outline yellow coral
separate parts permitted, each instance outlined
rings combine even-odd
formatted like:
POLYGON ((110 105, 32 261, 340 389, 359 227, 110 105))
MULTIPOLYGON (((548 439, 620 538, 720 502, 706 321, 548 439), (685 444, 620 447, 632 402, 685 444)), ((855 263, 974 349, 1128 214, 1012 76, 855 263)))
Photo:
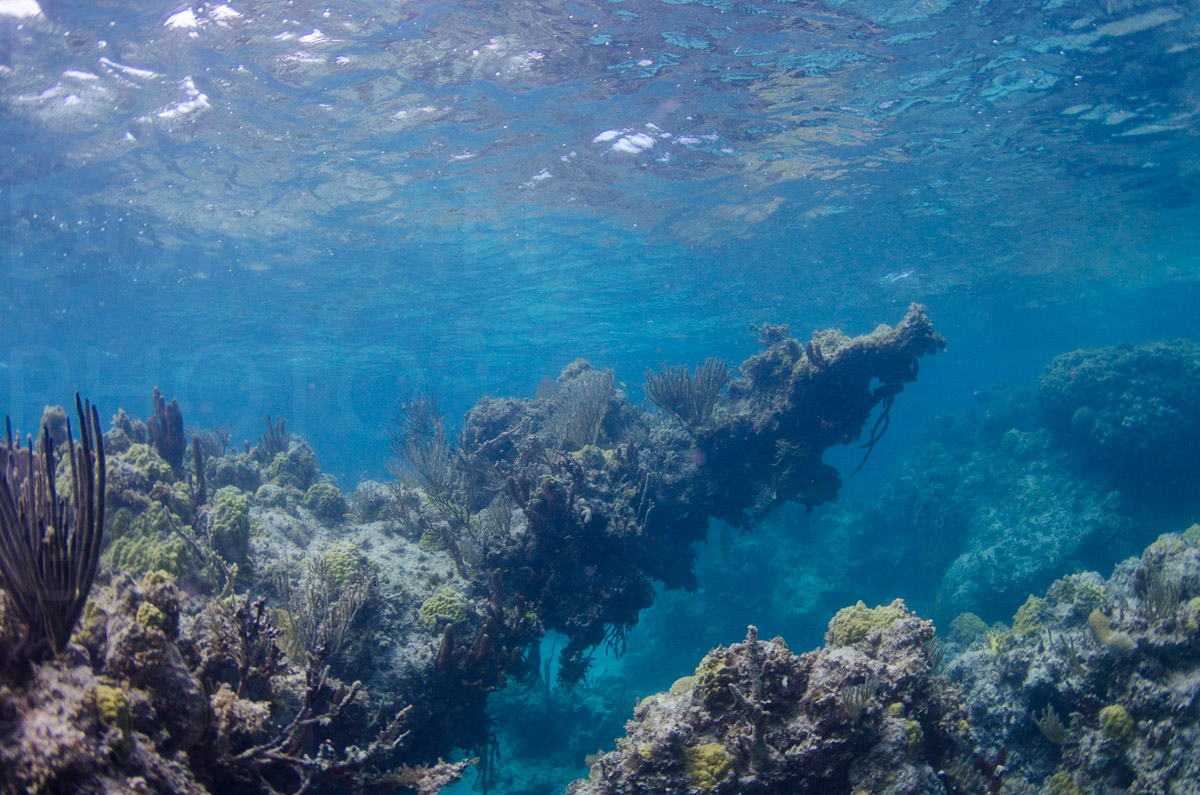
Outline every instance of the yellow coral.
POLYGON ((122 753, 127 753, 132 747, 132 718, 129 698, 121 689, 98 683, 93 693, 93 701, 101 724, 108 728, 116 728, 121 731, 122 740, 118 750, 122 753))
POLYGON ((106 530, 114 540, 103 557, 117 570, 134 574, 152 571, 161 571, 177 577, 193 576, 200 567, 191 548, 172 528, 172 523, 190 533, 190 528, 179 516, 169 515, 169 510, 162 502, 152 501, 147 509, 135 515, 127 509, 116 510, 110 524, 106 519, 106 530))
POLYGON ((1185 625, 1189 631, 1194 632, 1200 630, 1200 597, 1194 597, 1186 603, 1185 618, 1185 625))
POLYGON ((213 546, 228 563, 245 564, 247 557, 250 537, 249 496, 234 486, 224 486, 216 491, 212 502, 213 506, 210 533, 213 546))
POLYGON ((1135 723, 1125 708, 1118 704, 1106 706, 1100 710, 1099 717, 1100 728, 1105 736, 1112 740, 1127 741, 1132 740, 1136 731, 1135 723))
POLYGON ((968 612, 960 614, 951 621, 949 631, 951 639, 965 646, 969 645, 979 638, 986 634, 988 628, 986 623, 976 614, 968 612))
POLYGON ((367 559, 355 544, 349 541, 341 541, 330 548, 322 557, 325 569, 331 581, 336 585, 339 590, 345 588, 366 574, 368 570, 369 564, 367 559))
POLYGON ((157 452, 146 444, 132 444, 124 455, 125 461, 145 473, 152 484, 159 482, 170 484, 175 482, 174 474, 170 464, 160 457, 157 452))
POLYGON ((684 772, 694 786, 702 792, 708 792, 719 783, 726 778, 732 766, 732 760, 720 742, 714 742, 684 749, 684 772))
POLYGON ((158 629, 162 629, 165 621, 165 617, 161 610, 149 601, 141 603, 137 611, 136 618, 136 622, 143 627, 158 629))
POLYGON ((143 582, 146 587, 151 588, 175 582, 175 576, 169 572, 160 569, 146 572, 143 577, 143 582))
POLYGON ((678 679, 670 686, 669 693, 672 695, 679 695, 692 692, 698 678, 694 675, 688 675, 678 679))
POLYGON ((919 722, 914 720, 908 720, 905 724, 905 750, 908 756, 914 759, 919 756, 924 746, 924 735, 923 730, 919 722))
POLYGON ((449 588, 442 588, 422 604, 419 611, 421 623, 428 628, 432 629, 444 623, 455 623, 466 619, 468 604, 461 594, 449 588))
POLYGON ((713 705, 732 700, 732 696, 729 690, 729 685, 735 681, 735 673, 723 656, 711 652, 702 659, 695 673, 696 679, 693 692, 696 698, 703 702, 713 705))
POLYGON ((875 629, 888 626, 895 621, 907 617, 908 611, 904 601, 898 598, 889 605, 867 608, 864 602, 859 600, 856 605, 839 610, 830 622, 826 637, 826 643, 831 646, 845 646, 854 644, 864 639, 875 629))
POLYGON ((1109 617, 1097 608, 1088 616, 1088 624, 1096 638, 1101 644, 1120 652, 1131 652, 1136 648, 1136 644, 1130 636, 1122 632, 1118 632, 1111 630, 1109 617))
POLYGON ((425 530, 418 540, 418 548, 432 552, 445 550, 447 549, 444 538, 441 533, 433 530, 425 530))
POLYGON ((1025 603, 1021 606, 1013 617, 1012 628, 1012 634, 1016 637, 1038 634, 1043 630, 1046 610, 1046 601, 1030 594, 1025 603))
POLYGON ((1049 795, 1081 795, 1081 790, 1075 785, 1072 775, 1067 771, 1059 771, 1045 781, 1043 787, 1044 791, 1049 795))
POLYGON ((992 654, 1001 654, 1007 652, 1013 646, 1013 636, 1007 632, 999 631, 992 631, 987 633, 986 637, 988 650, 992 654))

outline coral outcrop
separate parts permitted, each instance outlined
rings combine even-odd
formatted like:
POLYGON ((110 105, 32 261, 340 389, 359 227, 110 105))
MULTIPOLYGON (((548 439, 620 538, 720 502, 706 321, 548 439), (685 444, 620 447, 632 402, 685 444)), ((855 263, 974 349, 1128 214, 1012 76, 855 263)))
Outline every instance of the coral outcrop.
POLYGON ((929 647, 934 632, 932 624, 915 616, 899 601, 877 610, 853 637, 844 635, 846 615, 831 620, 826 647, 796 656, 780 638, 763 643, 752 626, 744 642, 712 650, 701 662, 693 676, 682 679, 671 691, 642 699, 615 750, 593 763, 589 780, 576 782, 568 788, 569 795, 616 795, 620 793, 852 793, 945 793, 948 786, 967 786, 983 779, 968 754, 966 714, 958 691, 939 677, 929 647))
POLYGON ((999 628, 947 664, 947 675, 963 687, 974 739, 984 747, 1008 749, 1005 791, 1016 794, 1125 792, 1192 793, 1200 776, 1200 689, 1196 676, 1196 661, 1200 659, 1200 631, 1195 608, 1200 591, 1200 547, 1183 536, 1169 533, 1146 548, 1141 556, 1121 563, 1107 581, 1094 574, 1068 576, 1053 583, 1042 601, 1038 631, 1018 635, 999 628))
MULTIPOLYGON (((434 501, 424 520, 433 528, 443 523, 442 537, 465 569, 500 570, 506 588, 535 609, 543 626, 568 636, 558 675, 574 683, 586 673, 592 649, 605 643, 620 649, 626 631, 653 600, 655 580, 671 587, 694 587, 692 544, 704 538, 710 516, 744 526, 780 502, 795 501, 810 507, 833 499, 841 483, 836 470, 821 460, 827 448, 859 439, 874 408, 883 405, 876 432, 884 426, 892 400, 917 374, 917 358, 940 350, 944 343, 919 306, 914 306, 896 328, 881 326, 869 335, 851 338, 834 331, 822 332, 806 344, 781 336, 767 341, 767 349, 742 363, 726 392, 705 403, 706 411, 684 420, 637 411, 606 375, 576 361, 560 375, 561 391, 551 398, 533 401, 483 400, 468 414, 461 438, 460 465, 445 477, 446 484, 424 490, 454 495, 447 506, 434 501)), ((401 458, 417 458, 412 439, 421 433, 416 425, 396 449, 401 458)), ((432 457, 424 454, 415 469, 431 470, 432 457)))

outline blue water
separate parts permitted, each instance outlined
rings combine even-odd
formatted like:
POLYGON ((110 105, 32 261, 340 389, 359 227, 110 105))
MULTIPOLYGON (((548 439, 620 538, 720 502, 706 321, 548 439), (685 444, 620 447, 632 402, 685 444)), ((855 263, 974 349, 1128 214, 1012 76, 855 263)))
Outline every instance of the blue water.
POLYGON ((1030 383, 1053 355, 1076 348, 1184 336, 1200 340, 1200 27, 1195 4, 1162 2, 879 0, 835 2, 643 0, 555 3, 343 2, 332 5, 262 0, 207 4, 0 0, 0 409, 24 429, 77 388, 109 415, 119 407, 144 417, 154 385, 179 400, 189 426, 228 425, 235 441, 257 439, 265 412, 284 417, 349 489, 362 477, 386 478, 384 431, 397 397, 423 385, 437 389, 449 417, 459 417, 482 395, 532 396, 539 380, 579 356, 610 369, 636 399, 647 367, 720 355, 736 363, 757 350, 750 322, 788 322, 797 336, 834 325, 854 334, 900 319, 910 301, 922 301, 949 343, 895 405, 892 431, 845 495, 869 495, 936 415, 968 409, 978 391, 998 382, 1030 383))

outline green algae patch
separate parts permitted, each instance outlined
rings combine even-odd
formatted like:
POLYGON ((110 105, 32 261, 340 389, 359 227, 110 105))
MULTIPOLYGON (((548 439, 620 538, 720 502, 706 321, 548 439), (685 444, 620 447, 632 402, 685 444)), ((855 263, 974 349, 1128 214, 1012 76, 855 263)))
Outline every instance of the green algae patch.
POLYGON ((889 605, 867 608, 864 602, 859 600, 856 605, 839 610, 830 623, 826 636, 826 644, 835 647, 852 645, 864 639, 874 630, 889 626, 895 621, 907 617, 908 612, 903 600, 897 599, 889 605))
POLYGON ((728 775, 732 766, 732 760, 720 742, 713 742, 684 749, 684 773, 693 785, 702 792, 709 792, 728 775))

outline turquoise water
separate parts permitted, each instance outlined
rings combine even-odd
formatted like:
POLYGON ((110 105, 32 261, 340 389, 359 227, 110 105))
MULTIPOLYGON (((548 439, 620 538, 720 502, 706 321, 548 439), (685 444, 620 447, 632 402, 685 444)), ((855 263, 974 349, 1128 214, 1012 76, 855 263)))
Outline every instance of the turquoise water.
POLYGON ((888 3, 302 4, 207 5, 62 3, 44 7, 8 0, 3 24, 3 175, 7 408, 27 424, 50 394, 84 386, 103 405, 139 405, 154 383, 181 400, 191 423, 229 425, 236 438, 255 436, 263 412, 281 414, 317 445, 324 467, 351 477, 380 470, 379 428, 397 389, 417 383, 438 386, 456 416, 482 394, 531 394, 539 379, 578 355, 613 368, 632 384, 648 365, 752 350, 746 324, 762 320, 861 331, 895 319, 909 300, 924 300, 959 351, 979 342, 998 357, 1044 362, 1044 354, 992 345, 1033 325, 1056 340, 1105 328, 1111 339, 1176 333, 1190 321, 1159 311, 1130 314, 1124 304, 1195 277, 1195 9, 1154 3, 888 3))
MULTIPOLYGON (((1031 384, 1052 357, 1072 349, 1200 335, 1200 21, 1195 3, 969 0, 476 2, 238 2, 203 4, 0 0, 0 286, 0 410, 25 429, 78 388, 108 417, 119 407, 145 417, 153 386, 179 400, 189 427, 229 426, 234 442, 257 440, 264 413, 285 417, 347 492, 363 477, 387 478, 384 434, 398 396, 432 387, 453 422, 483 396, 532 397, 540 380, 580 356, 609 369, 637 401, 647 368, 719 356, 738 363, 758 350, 749 323, 788 323, 798 338, 833 325, 853 334, 898 321, 911 301, 923 302, 949 344, 896 403, 891 431, 861 475, 848 479, 842 498, 869 502, 939 415, 969 411, 978 393, 1000 382, 1031 384)), ((609 664, 635 695, 667 687, 683 665, 754 618, 740 614, 719 625, 700 616, 694 633, 609 664)), ((773 618, 799 649, 817 644, 830 611, 859 597, 843 591, 773 618)), ((704 577, 722 571, 714 528, 701 567, 700 604, 730 599, 704 577)), ((764 536, 814 522, 795 510, 764 536)), ((857 449, 830 454, 844 472, 855 467, 857 449)), ((760 536, 737 554, 772 554, 760 536)), ((666 620, 649 615, 643 630, 661 632, 666 620)), ((732 569, 755 577, 753 560, 732 569)))

